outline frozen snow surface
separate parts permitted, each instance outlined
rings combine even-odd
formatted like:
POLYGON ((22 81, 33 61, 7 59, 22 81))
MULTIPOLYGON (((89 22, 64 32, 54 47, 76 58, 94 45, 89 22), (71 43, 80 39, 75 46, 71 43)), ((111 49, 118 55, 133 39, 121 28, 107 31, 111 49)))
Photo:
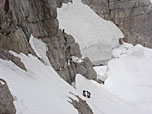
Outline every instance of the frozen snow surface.
POLYGON ((95 70, 96 70, 98 74, 105 74, 106 71, 108 75, 107 81, 106 79, 105 84, 106 85, 102 85, 97 83, 93 81, 89 81, 80 75, 77 76, 76 81, 76 88, 78 91, 87 90, 91 91, 92 95, 90 99, 88 99, 88 102, 90 106, 94 109, 95 113, 96 114, 152 114, 152 61, 152 49, 145 48, 140 45, 136 45, 135 47, 129 44, 124 44, 118 48, 114 52, 115 56, 117 55, 117 58, 112 59, 109 63, 108 66, 108 71, 106 66, 100 67, 96 67, 95 70), (117 50, 119 50, 118 53, 116 51, 117 50))
POLYGON ((69 85, 61 79, 58 75, 53 69, 52 67, 48 66, 45 65, 41 62, 35 57, 31 55, 27 56, 26 56, 22 54, 18 55, 15 55, 21 58, 25 65, 27 69, 27 73, 19 68, 14 64, 11 62, 3 60, 0 59, 0 78, 5 79, 7 82, 10 89, 12 93, 15 98, 15 103, 14 101, 17 110, 17 114, 72 114, 77 114, 77 110, 69 103, 70 99, 67 97, 71 97, 75 99, 77 99, 68 92, 71 92, 75 94, 75 90, 69 85))
POLYGON ((48 57, 46 55, 47 49, 48 51, 46 44, 42 41, 36 38, 31 35, 30 40, 29 42, 32 48, 35 52, 38 57, 41 58, 41 59, 45 64, 50 65, 50 63, 48 57))
POLYGON ((152 105, 152 61, 152 50, 144 47, 140 45, 132 46, 127 45, 129 44, 124 44, 118 49, 123 51, 120 53, 119 57, 110 61, 108 64, 109 70, 108 75, 109 73, 109 76, 106 82, 106 87, 110 88, 114 94, 121 96, 121 98, 127 100, 125 101, 131 102, 137 104, 141 104, 145 106, 152 105), (119 87, 119 89, 115 89, 118 87, 119 87), (127 49, 126 50, 126 51, 123 50, 127 49))
POLYGON ((145 48, 140 45, 133 46, 129 44, 125 44, 114 50, 113 54, 115 54, 115 58, 111 60, 107 66, 95 67, 97 74, 103 75, 107 73, 109 77, 105 81, 105 85, 99 84, 92 80, 88 80, 79 74, 76 76, 75 89, 68 84, 60 78, 58 74, 54 71, 52 67, 44 64, 35 57, 31 55, 17 54, 11 51, 12 55, 19 57, 25 65, 27 71, 22 70, 13 63, 12 62, 0 59, 0 78, 6 80, 11 91, 15 99, 15 105, 17 110, 17 114, 76 114, 79 112, 67 101, 70 101, 69 97, 78 100, 68 92, 71 92, 79 96, 87 102, 93 111, 94 114, 152 114, 152 67, 152 49, 145 48), (82 96, 82 90, 87 90, 91 92, 91 98, 89 99, 82 96), (118 54, 116 50, 120 50, 118 54))
POLYGON ((96 64, 101 62, 101 60, 104 61, 110 60, 112 48, 117 46, 119 45, 118 40, 118 39, 123 37, 123 35, 122 33, 112 22, 108 21, 105 20, 100 17, 86 5, 85 5, 80 1, 82 0, 74 0, 74 2, 72 3, 65 4, 60 8, 58 8, 58 14, 59 26, 61 29, 65 29, 65 31, 73 36, 74 38, 79 44, 82 52, 85 57, 87 56, 88 57, 96 64))
MULTIPOLYGON (((83 76, 79 74, 76 76, 75 89, 60 78, 58 74, 54 71, 49 62, 46 55, 47 47, 42 41, 35 38, 31 35, 30 42, 31 46, 37 55, 43 62, 41 62, 38 58, 31 55, 17 54, 11 51, 10 52, 15 56, 19 57, 26 67, 27 71, 22 70, 10 61, 0 59, 0 78, 6 80, 9 87, 14 97, 15 101, 15 105, 17 110, 17 114, 78 114, 78 111, 68 102, 70 101, 69 96, 76 100, 78 99, 68 92, 71 92, 79 96, 87 102, 93 111, 94 114, 152 114, 152 50, 139 45, 134 46, 130 44, 125 43, 119 47, 112 50, 112 48, 118 46, 118 39, 124 36, 115 25, 108 21, 106 21, 99 17, 86 5, 82 4, 80 0, 74 0, 74 3, 70 3, 67 5, 64 4, 62 8, 58 10, 58 17, 60 25, 60 28, 65 29, 66 32, 72 34, 76 40, 80 45, 81 50, 85 56, 89 56, 94 62, 98 62, 101 60, 106 60, 111 58, 111 54, 113 57, 109 62, 107 66, 95 67, 99 79, 103 79, 103 76, 106 76, 105 85, 99 84, 92 80, 86 80, 83 76), (91 98, 89 99, 82 96, 82 90, 87 90, 91 92, 91 98)), ((73 57, 74 62, 83 62, 80 58, 73 57)))

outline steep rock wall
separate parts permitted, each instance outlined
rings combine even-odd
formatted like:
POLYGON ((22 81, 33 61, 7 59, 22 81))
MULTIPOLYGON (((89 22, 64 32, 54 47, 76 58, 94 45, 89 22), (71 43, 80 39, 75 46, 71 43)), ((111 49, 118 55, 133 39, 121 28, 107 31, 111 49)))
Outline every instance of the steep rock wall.
POLYGON ((121 30, 124 34, 125 36, 125 40, 130 43, 135 44, 139 43, 147 47, 148 47, 152 48, 152 38, 151 34, 152 30, 152 5, 150 2, 150 0, 82 0, 82 2, 90 6, 97 14, 105 19, 107 19, 113 21, 121 30))
MULTIPOLYGON (((77 63, 71 62, 68 66, 67 64, 70 59, 70 57, 75 56, 80 58, 81 57, 81 53, 79 47, 79 46, 74 40, 72 36, 67 34, 63 32, 65 30, 59 30, 58 27, 59 26, 57 18, 57 7, 58 5, 62 5, 62 2, 67 2, 70 0, 62 0, 64 1, 56 0, 4 0, 0 0, 0 46, 1 52, 12 50, 18 53, 22 52, 23 53, 27 54, 31 53, 31 54, 35 55, 34 51, 32 49, 29 44, 29 39, 31 34, 35 37, 42 40, 43 41, 47 44, 48 50, 47 55, 49 59, 49 60, 53 67, 60 75, 64 80, 71 84, 75 79, 76 73, 83 74, 86 78, 91 79, 96 79, 96 72, 93 70, 92 65, 89 59, 87 58, 86 57, 82 63, 77 63), (66 37, 67 41, 64 41, 66 37), (82 68, 84 69, 82 72, 82 68), (70 46, 70 49, 66 49, 69 48, 70 46)), ((20 66, 21 68, 24 66, 20 66)), ((3 55, 3 53, 0 54, 3 55)), ((19 65, 18 62, 17 65, 19 65)))

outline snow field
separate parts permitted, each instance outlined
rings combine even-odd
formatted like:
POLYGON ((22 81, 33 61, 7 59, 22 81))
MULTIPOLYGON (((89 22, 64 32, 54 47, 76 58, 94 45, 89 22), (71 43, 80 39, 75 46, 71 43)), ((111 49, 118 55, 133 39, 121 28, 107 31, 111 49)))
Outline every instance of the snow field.
POLYGON ((73 3, 63 4, 62 8, 59 8, 57 9, 58 15, 57 17, 59 21, 59 28, 64 29, 65 29, 66 32, 70 34, 74 37, 75 41, 79 43, 82 53, 85 57, 89 57, 94 63, 95 64, 101 63, 101 61, 106 61, 110 59, 111 58, 111 54, 112 48, 117 47, 119 44, 118 40, 119 38, 123 38, 123 34, 122 33, 112 22, 108 21, 105 20, 100 17, 92 10, 86 5, 85 5, 80 1, 82 0, 73 0, 73 3))
POLYGON ((14 53, 14 55, 15 55, 21 58, 25 65, 27 69, 27 73, 19 68, 14 64, 11 62, 3 60, 0 59, 0 78, 2 78, 7 81, 9 87, 15 99, 15 105, 17 109, 17 114, 42 114, 42 113, 46 114, 50 113, 51 114, 59 114, 63 113, 68 114, 74 113, 72 114, 77 114, 77 110, 67 101, 70 101, 69 97, 76 99, 74 96, 69 93, 70 92, 77 94, 77 93, 73 88, 60 78, 56 72, 54 71, 52 67, 48 66, 45 65, 41 62, 35 57, 31 55, 27 56, 22 54, 18 55, 14 53))

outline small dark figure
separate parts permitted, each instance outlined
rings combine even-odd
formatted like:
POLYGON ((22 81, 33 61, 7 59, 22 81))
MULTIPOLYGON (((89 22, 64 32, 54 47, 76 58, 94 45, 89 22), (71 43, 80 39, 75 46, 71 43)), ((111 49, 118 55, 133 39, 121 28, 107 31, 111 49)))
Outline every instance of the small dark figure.
POLYGON ((104 81, 102 81, 102 82, 104 86, 104 81))
POLYGON ((87 98, 90 98, 91 96, 91 92, 87 91, 87 98))
POLYGON ((65 33, 65 29, 63 29, 63 35, 65 33))
POLYGON ((68 38, 64 37, 65 43, 67 43, 67 39, 68 38))
POLYGON ((74 63, 73 62, 71 55, 70 58, 70 64, 74 63))
POLYGON ((83 96, 86 97, 86 92, 87 91, 83 90, 83 96))

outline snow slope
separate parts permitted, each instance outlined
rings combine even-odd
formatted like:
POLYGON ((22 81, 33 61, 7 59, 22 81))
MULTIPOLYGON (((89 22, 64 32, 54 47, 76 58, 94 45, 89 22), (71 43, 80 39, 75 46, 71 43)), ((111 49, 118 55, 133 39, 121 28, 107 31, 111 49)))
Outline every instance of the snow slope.
POLYGON ((142 45, 133 46, 129 44, 125 44, 116 49, 111 52, 113 47, 118 45, 117 39, 123 36, 117 27, 113 24, 100 18, 88 7, 80 2, 80 0, 75 0, 73 4, 64 5, 60 10, 58 8, 60 28, 65 29, 69 33, 73 35, 76 40, 80 45, 82 51, 85 56, 89 56, 94 62, 98 62, 100 60, 105 60, 110 58, 112 53, 113 55, 114 58, 108 64, 108 72, 107 71, 107 67, 96 67, 95 69, 99 75, 100 74, 108 73, 108 78, 105 82, 105 86, 94 81, 86 79, 80 75, 77 75, 75 89, 62 80, 49 64, 46 55, 46 45, 40 40, 31 37, 30 42, 38 57, 45 61, 42 63, 38 58, 31 55, 17 54, 11 51, 9 52, 21 59, 27 69, 27 72, 21 69, 14 64, 10 61, 0 59, 0 77, 6 80, 15 100, 15 105, 17 109, 17 114, 76 114, 79 112, 67 101, 70 101, 69 97, 78 100, 68 92, 71 92, 77 95, 86 100, 89 105, 93 111, 94 114, 152 114, 152 56, 152 50, 141 46, 142 45), (82 97, 82 91, 84 90, 91 91, 91 97, 90 99, 82 97), (116 42, 113 46, 112 42, 116 42), (45 63, 49 65, 43 64, 45 63))
POLYGON ((62 29, 65 29, 65 31, 73 36, 77 43, 78 42, 79 43, 81 50, 84 56, 88 56, 94 63, 98 63, 102 61, 100 60, 104 61, 110 59, 111 55, 112 48, 118 46, 118 39, 123 37, 123 35, 122 33, 112 22, 108 21, 105 20, 100 17, 92 10, 86 5, 85 5, 80 1, 82 0, 74 0, 73 3, 64 4, 62 7, 63 8, 58 8, 57 12, 58 12, 59 27, 62 29))
POLYGON ((35 57, 31 55, 27 56, 22 54, 18 55, 14 54, 17 56, 21 58, 25 65, 27 69, 27 72, 24 71, 17 67, 16 65, 9 61, 1 60, 0 58, 0 78, 2 78, 6 80, 10 89, 12 93, 15 98, 15 105, 17 109, 17 114, 67 114, 77 114, 77 110, 69 103, 70 99, 68 97, 76 98, 69 93, 70 92, 76 94, 75 90, 69 85, 61 79, 55 71, 50 66, 46 66, 35 57))
POLYGON ((151 72, 152 66, 152 50, 147 48, 142 47, 141 45, 137 45, 134 47, 132 47, 128 48, 128 45, 125 44, 121 47, 120 48, 122 49, 127 47, 126 53, 122 54, 120 58, 110 61, 108 65, 109 67, 109 77, 106 83, 106 86, 112 90, 113 92, 114 93, 121 96, 121 98, 126 100, 130 102, 137 103, 143 103, 144 105, 149 104, 151 104, 152 107, 152 70, 151 72), (115 89, 118 88, 119 86, 119 89, 115 89), (119 69, 119 73, 118 71, 119 69))
MULTIPOLYGON (((63 80, 54 70, 50 65, 45 64, 46 61, 41 62, 38 58, 32 55, 16 54, 16 53, 12 51, 8 52, 14 55, 14 56, 19 57, 24 64, 27 70, 28 71, 25 71, 16 66, 15 64, 10 61, 0 59, 0 78, 4 79, 7 83, 14 98, 15 102, 15 106, 17 110, 17 114, 77 114, 78 112, 72 105, 72 104, 68 102, 72 100, 68 97, 70 97, 75 100, 79 100, 73 95, 78 95, 80 98, 85 99, 83 98, 81 90, 80 92, 75 89, 63 80)), ((47 48, 46 47, 45 43, 40 40, 38 40, 31 36, 30 41, 31 46, 37 55, 37 56, 43 60, 46 60, 47 57, 45 53, 47 48)), ((96 109, 97 108, 92 109, 95 111, 96 109)), ((78 62, 81 60, 77 61, 78 62)))
POLYGON ((46 53, 48 49, 45 43, 39 39, 35 38, 31 35, 29 42, 32 48, 35 52, 38 57, 41 58, 41 59, 45 64, 50 65, 51 65, 47 56, 46 57, 46 53))
MULTIPOLYGON (((109 76, 104 85, 99 84, 93 81, 89 81, 80 75, 77 76, 76 81, 76 87, 78 91, 87 90, 91 91, 92 95, 91 99, 87 99, 87 100, 89 104, 93 109, 95 107, 97 110, 96 114, 152 114, 152 61, 152 49, 145 48, 140 45, 136 45, 135 47, 129 44, 125 44, 115 50, 115 54, 118 58, 111 60, 108 65, 109 68, 108 75, 109 76), (120 51, 123 53, 116 53, 116 50, 120 52, 120 51)), ((96 71, 101 74, 105 73, 105 67, 95 67, 96 71)))
MULTIPOLYGON (((16 54, 16 53, 12 51, 8 52, 14 55, 14 56, 19 57, 24 64, 27 70, 28 71, 25 71, 16 66, 15 64, 10 61, 8 61, 0 59, 0 78, 6 80, 15 100, 15 106, 17 110, 17 114, 70 114, 76 114, 79 112, 67 101, 71 101, 68 97, 74 98, 72 99, 77 100, 77 98, 70 93, 68 92, 71 92, 76 95, 79 94, 76 90, 64 81, 60 77, 49 64, 48 59, 46 55, 47 48, 45 43, 35 38, 31 35, 30 42, 31 46, 37 55, 37 56, 43 60, 43 62, 42 62, 36 57, 32 55, 16 54)), ((78 96, 82 97, 81 94, 78 96)))
MULTIPOLYGON (((94 114, 152 114, 152 72, 151 68, 152 64, 152 49, 145 48, 140 45, 135 46, 135 47, 129 44, 125 44, 114 50, 115 59, 111 60, 108 65, 108 78, 105 82, 105 86, 94 81, 85 79, 85 78, 78 74, 76 78, 76 83, 75 85, 76 89, 72 88, 71 86, 61 79, 51 66, 44 64, 35 57, 31 55, 27 56, 23 54, 17 54, 11 51, 9 52, 21 59, 27 69, 27 72, 21 69, 14 64, 10 61, 0 59, 0 77, 6 80, 15 100, 15 105, 17 109, 17 114, 76 114, 79 112, 67 101, 70 101, 69 97, 78 100, 68 92, 71 92, 79 96, 87 102, 93 111, 94 114), (91 92, 91 97, 90 99, 82 97, 82 90, 87 90, 91 92)), ((107 67, 96 67, 97 74, 103 74, 107 71, 107 67)))

